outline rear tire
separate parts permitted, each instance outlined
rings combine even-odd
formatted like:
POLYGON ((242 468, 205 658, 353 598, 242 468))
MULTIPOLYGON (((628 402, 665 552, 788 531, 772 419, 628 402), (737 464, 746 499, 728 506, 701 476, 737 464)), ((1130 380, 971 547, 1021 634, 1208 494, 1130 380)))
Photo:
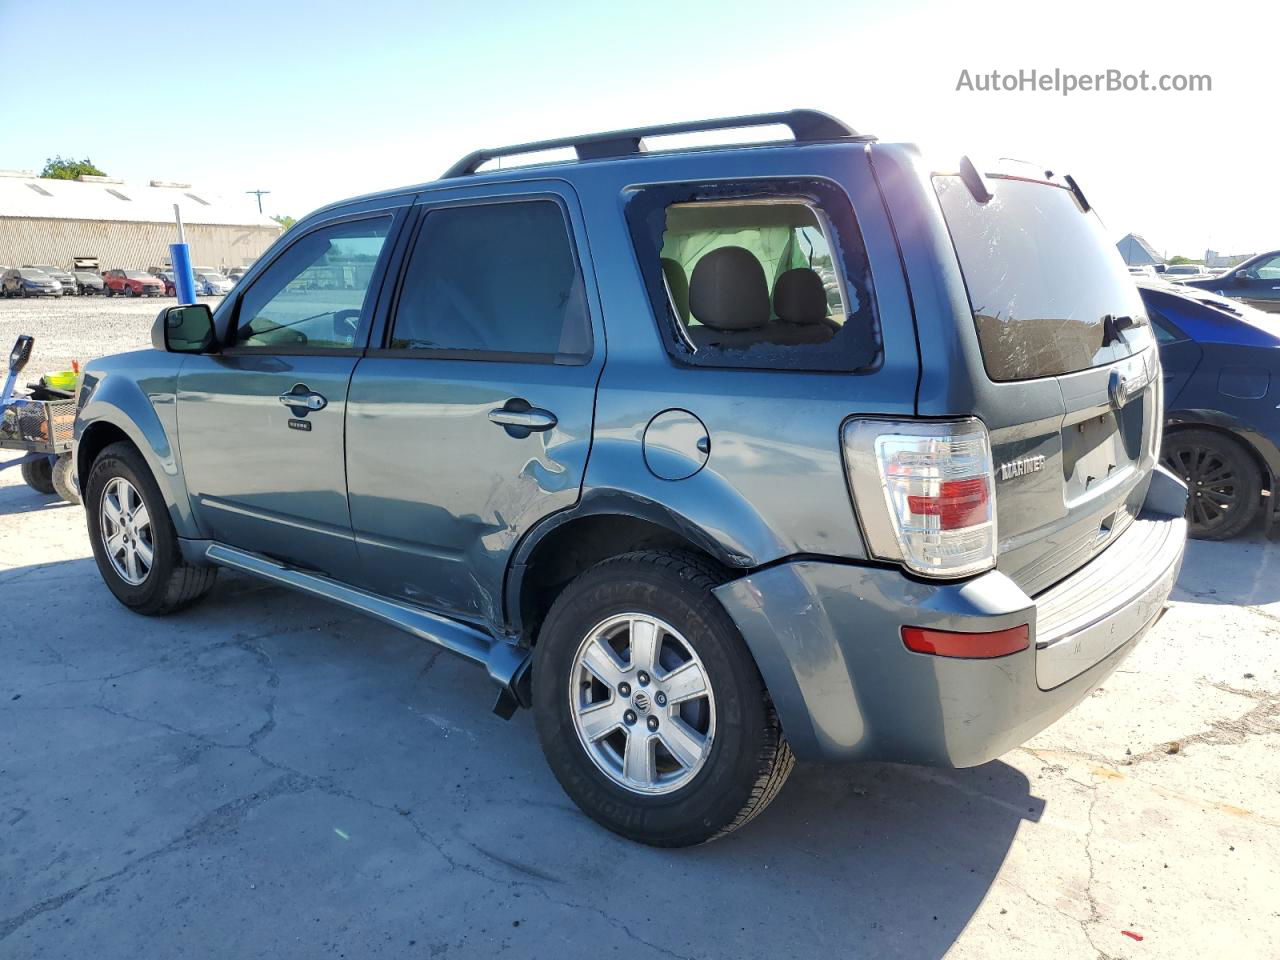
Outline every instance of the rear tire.
POLYGON ((687 846, 715 839, 749 822, 777 795, 795 763, 759 673, 736 626, 710 591, 724 579, 714 567, 690 553, 645 551, 608 559, 581 574, 557 598, 540 632, 533 661, 533 704, 538 735, 551 769, 570 798, 588 815, 612 831, 639 842, 662 847, 687 846))
POLYGON ((22 478, 29 487, 42 494, 48 495, 56 492, 52 478, 52 466, 47 458, 43 457, 37 460, 23 463, 20 468, 22 478))
MULTIPOLYGON (((146 615, 163 615, 178 611, 198 601, 210 590, 216 579, 216 568, 188 565, 183 560, 171 518, 158 486, 143 458, 131 444, 120 442, 109 445, 101 452, 90 470, 84 493, 89 537, 100 573, 107 586, 121 603, 135 612, 146 615), (135 573, 143 574, 138 582, 130 582, 126 574, 130 568, 104 539, 104 528, 110 526, 120 531, 120 524, 103 524, 107 501, 104 496, 110 484, 114 491, 133 491, 145 510, 146 530, 140 529, 140 524, 124 531, 149 549, 150 561, 143 572, 140 562, 134 566, 135 573)), ((130 507, 115 495, 113 508, 117 513, 130 507)))
POLYGON ((1249 452, 1238 440, 1213 430, 1189 429, 1173 432, 1165 437, 1161 460, 1163 465, 1189 485, 1187 516, 1190 537, 1206 540, 1225 540, 1241 534, 1252 523, 1261 507, 1262 472, 1249 452))

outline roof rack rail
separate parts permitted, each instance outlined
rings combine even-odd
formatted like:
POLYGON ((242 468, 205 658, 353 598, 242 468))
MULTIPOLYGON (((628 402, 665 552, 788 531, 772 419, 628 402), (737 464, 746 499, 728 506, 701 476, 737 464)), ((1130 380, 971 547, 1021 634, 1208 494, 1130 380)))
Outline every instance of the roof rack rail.
POLYGON ((790 127, 796 141, 804 142, 858 137, 857 132, 839 120, 823 112, 806 109, 667 124, 477 150, 465 156, 443 173, 442 180, 473 175, 483 163, 496 158, 573 147, 579 160, 590 160, 639 154, 645 152, 644 137, 774 125, 790 127))

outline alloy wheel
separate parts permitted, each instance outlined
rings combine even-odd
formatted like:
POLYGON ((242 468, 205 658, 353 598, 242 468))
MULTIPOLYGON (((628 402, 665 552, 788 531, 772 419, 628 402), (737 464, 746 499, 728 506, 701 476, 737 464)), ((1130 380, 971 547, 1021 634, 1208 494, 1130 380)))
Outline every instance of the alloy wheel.
POLYGON ((154 541, 149 513, 136 488, 125 478, 117 476, 108 481, 103 490, 100 505, 100 531, 105 552, 116 574, 131 586, 139 586, 145 582, 154 564, 154 541))
POLYGON ((1223 524, 1231 518, 1231 511, 1237 506, 1238 498, 1236 471, 1228 458, 1212 447, 1194 443, 1179 443, 1175 441, 1167 444, 1162 464, 1186 483, 1189 491, 1188 516, 1191 521, 1205 530, 1210 530, 1223 524))
POLYGON ((616 784, 632 792, 654 795, 674 792, 689 783, 705 765, 714 742, 716 709, 713 690, 704 664, 688 641, 668 623, 646 614, 631 611, 608 618, 586 634, 573 660, 569 687, 572 718, 581 743, 596 767, 616 784))

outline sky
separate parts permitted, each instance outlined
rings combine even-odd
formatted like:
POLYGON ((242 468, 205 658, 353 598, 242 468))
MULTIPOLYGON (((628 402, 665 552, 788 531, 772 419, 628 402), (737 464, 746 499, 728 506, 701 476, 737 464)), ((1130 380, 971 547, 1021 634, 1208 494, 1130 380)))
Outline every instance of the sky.
POLYGON ((238 197, 261 188, 266 213, 296 216, 341 197, 434 179, 455 159, 475 148, 631 126, 805 107, 821 109, 882 140, 918 142, 938 168, 953 168, 959 157, 1017 157, 1074 176, 1116 239, 1134 230, 1167 256, 1250 252, 1280 247, 1280 193, 1276 189, 1276 44, 1280 23, 1273 0, 1240 0, 1215 6, 1202 2, 947 3, 928 0, 759 0, 435 3, 382 0, 171 3, 0 0, 0 99, 10 120, 0 126, 0 169, 39 170, 50 155, 88 157, 109 174, 131 180, 177 180, 238 197), (957 89, 961 76, 1033 70, 1077 73, 1208 74, 1213 88, 1206 92, 991 92, 957 89))

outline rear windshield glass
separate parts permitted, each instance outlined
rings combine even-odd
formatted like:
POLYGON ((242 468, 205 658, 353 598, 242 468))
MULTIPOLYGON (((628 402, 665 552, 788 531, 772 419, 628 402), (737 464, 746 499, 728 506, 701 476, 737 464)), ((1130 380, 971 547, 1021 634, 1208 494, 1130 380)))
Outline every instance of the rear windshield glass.
POLYGON ((1148 347, 1152 340, 1141 298, 1116 249, 1095 214, 1082 211, 1071 191, 1053 185, 998 177, 988 180, 994 197, 985 204, 978 204, 959 176, 935 176, 934 183, 966 283, 987 373, 996 382, 1054 376, 1112 363, 1148 347))

